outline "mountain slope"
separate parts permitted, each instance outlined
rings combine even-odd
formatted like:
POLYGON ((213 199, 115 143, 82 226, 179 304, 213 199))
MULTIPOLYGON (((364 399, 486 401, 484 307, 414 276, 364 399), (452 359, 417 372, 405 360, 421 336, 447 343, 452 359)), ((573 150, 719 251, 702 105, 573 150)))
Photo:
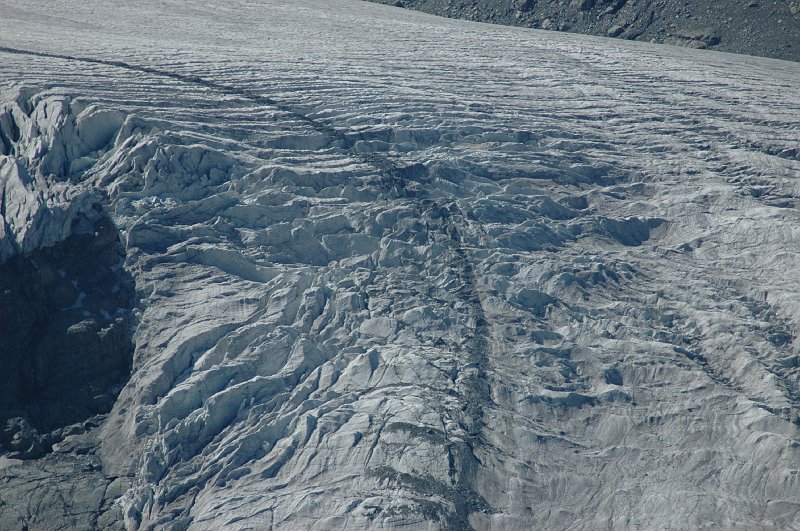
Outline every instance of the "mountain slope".
POLYGON ((658 0, 475 0, 470 1, 438 0, 370 0, 385 4, 413 9, 442 16, 483 22, 545 29, 660 43, 800 61, 800 2, 789 0, 766 2, 740 0, 724 2, 709 0, 689 0, 681 2, 658 0))
MULTIPOLYGON (((0 458, 0 528, 213 529, 393 528, 440 529, 792 527, 798 519, 798 255, 800 69, 793 63, 447 20, 362 2, 231 2, 222 7, 158 1, 98 6, 70 0, 19 5, 0 0, 9 22, 0 40, 3 219, 2 250, 34 252, 86 229, 83 219, 111 219, 119 235, 122 276, 135 284, 136 300, 124 313, 133 332, 132 373, 109 413, 40 435, 54 446, 44 457, 9 454, 0 458)), ((79 307, 82 319, 103 322, 100 303, 79 307)))

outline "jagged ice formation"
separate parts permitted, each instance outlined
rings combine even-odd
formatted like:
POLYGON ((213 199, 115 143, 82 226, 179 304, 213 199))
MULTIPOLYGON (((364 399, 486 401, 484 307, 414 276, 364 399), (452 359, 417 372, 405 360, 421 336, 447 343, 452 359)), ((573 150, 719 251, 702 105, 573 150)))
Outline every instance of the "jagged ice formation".
POLYGON ((88 6, 76 1, 15 3, 0 0, 0 10, 9 21, 0 40, 0 178, 3 220, 0 253, 6 265, 47 255, 56 263, 100 237, 107 251, 91 278, 108 280, 80 300, 82 281, 64 269, 74 314, 89 338, 119 327, 122 389, 101 383, 114 407, 85 412, 66 426, 18 427, 37 448, 0 457, 0 527, 38 529, 326 529, 353 528, 476 529, 690 527, 792 528, 800 517, 800 444, 798 440, 798 181, 800 170, 800 67, 792 63, 446 20, 355 1, 232 2, 210 9, 199 3, 145 2, 88 6), (125 295, 103 298, 116 285, 125 295))

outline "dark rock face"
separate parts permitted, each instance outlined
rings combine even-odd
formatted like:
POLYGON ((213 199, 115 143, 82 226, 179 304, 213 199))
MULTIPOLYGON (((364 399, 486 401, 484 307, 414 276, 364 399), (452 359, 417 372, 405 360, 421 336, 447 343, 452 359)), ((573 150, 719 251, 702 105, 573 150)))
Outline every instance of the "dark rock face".
POLYGON ((133 348, 130 329, 130 309, 134 300, 132 282, 121 266, 121 247, 117 230, 106 216, 96 212, 91 220, 86 217, 77 218, 72 236, 52 247, 39 250, 28 256, 16 255, 0 266, 0 358, 0 451, 18 458, 38 458, 51 450, 52 445, 67 436, 80 433, 92 427, 92 417, 109 411, 130 371, 133 348))
MULTIPOLYGON (((669 2, 661 0, 473 0, 406 0, 399 6, 447 17, 502 24, 537 28, 660 43, 800 61, 800 4, 797 0, 772 2, 716 2, 709 0, 692 0, 684 2, 669 2)), ((393 0, 370 0, 381 3, 399 5, 393 0)))

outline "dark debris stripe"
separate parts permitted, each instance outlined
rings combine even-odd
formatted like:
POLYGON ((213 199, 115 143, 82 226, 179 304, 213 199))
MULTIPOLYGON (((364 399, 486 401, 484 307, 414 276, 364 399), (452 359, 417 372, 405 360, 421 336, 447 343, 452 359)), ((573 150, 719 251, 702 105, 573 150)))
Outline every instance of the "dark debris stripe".
MULTIPOLYGON (((462 397, 465 403, 463 427, 469 438, 456 453, 460 454, 455 489, 471 491, 477 459, 474 448, 482 443, 483 408, 491 402, 487 373, 489 362, 489 327, 479 294, 472 260, 469 251, 462 244, 463 239, 455 218, 464 219, 463 213, 453 204, 447 207, 425 196, 423 187, 408 188, 409 181, 419 182, 428 176, 428 169, 422 164, 403 165, 379 153, 364 154, 356 151, 354 146, 361 136, 352 130, 341 129, 299 111, 290 104, 232 85, 216 82, 197 75, 183 74, 145 65, 134 64, 121 61, 5 47, 0 47, 0 53, 29 56, 107 66, 174 80, 184 84, 199 86, 230 96, 236 96, 257 104, 274 108, 292 119, 309 126, 314 130, 329 137, 344 148, 351 157, 375 169, 380 177, 377 185, 387 199, 409 199, 414 202, 420 215, 439 219, 456 258, 450 265, 464 287, 451 291, 471 310, 468 318, 472 323, 471 337, 467 338, 465 350, 467 364, 473 371, 463 379, 462 397)), ((468 504, 456 503, 456 513, 448 523, 449 528, 469 529, 468 515, 475 510, 468 504)), ((483 511, 491 511, 487 504, 483 511)))

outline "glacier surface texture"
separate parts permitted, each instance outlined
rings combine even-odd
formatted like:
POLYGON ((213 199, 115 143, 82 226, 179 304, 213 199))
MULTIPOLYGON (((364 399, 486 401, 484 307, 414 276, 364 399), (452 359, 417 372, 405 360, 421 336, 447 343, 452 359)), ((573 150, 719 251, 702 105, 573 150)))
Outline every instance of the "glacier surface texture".
POLYGON ((701 528, 800 529, 800 64, 774 60, 450 20, 353 0, 107 1, 0 0, 0 349, 0 528, 5 529, 671 529, 701 528))

